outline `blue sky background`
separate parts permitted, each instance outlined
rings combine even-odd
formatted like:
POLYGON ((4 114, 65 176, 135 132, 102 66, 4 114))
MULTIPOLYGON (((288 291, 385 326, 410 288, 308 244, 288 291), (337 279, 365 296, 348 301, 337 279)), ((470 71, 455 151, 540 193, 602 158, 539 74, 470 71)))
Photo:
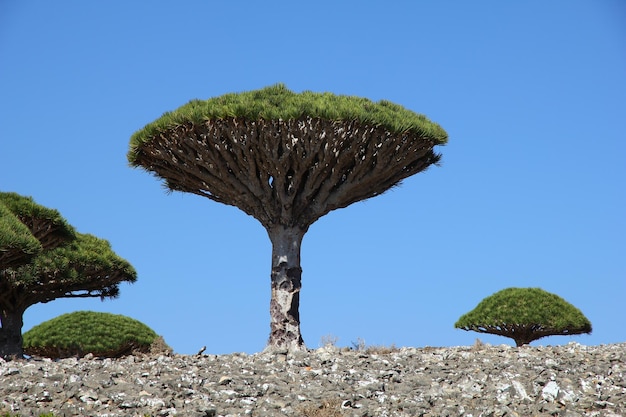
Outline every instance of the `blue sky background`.
POLYGON ((239 210, 192 195, 166 193, 157 179, 126 164, 129 136, 149 122, 192 99, 260 88, 282 81, 293 91, 312 90, 390 100, 429 117, 449 132, 449 145, 440 148, 443 164, 406 180, 399 189, 324 216, 310 228, 303 242, 302 334, 309 348, 317 348, 324 336, 338 337, 338 345, 349 346, 361 339, 368 345, 427 346, 471 345, 477 337, 491 344, 510 343, 509 339, 453 329, 454 322, 487 295, 508 287, 539 287, 557 294, 579 308, 593 322, 593 335, 545 338, 534 344, 597 344, 625 342, 626 254, 626 3, 620 0, 582 1, 322 1, 312 2, 268 1, 106 2, 1 0, 0 5, 0 189, 31 196, 40 204, 56 209, 81 232, 109 239, 115 251, 134 265, 140 275, 136 284, 122 286, 118 300, 58 300, 27 309, 24 330, 61 314, 78 310, 105 311, 137 318, 157 331, 179 353, 195 353, 206 344, 208 353, 257 352, 264 348, 269 333, 270 241, 259 223, 239 210))

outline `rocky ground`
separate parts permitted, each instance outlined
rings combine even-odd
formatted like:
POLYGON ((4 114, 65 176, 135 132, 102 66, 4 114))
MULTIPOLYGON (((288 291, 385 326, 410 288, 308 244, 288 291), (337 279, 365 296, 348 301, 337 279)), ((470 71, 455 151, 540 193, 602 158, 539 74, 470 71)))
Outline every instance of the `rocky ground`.
POLYGON ((159 355, 131 356, 120 359, 102 359, 90 357, 58 360, 38 359, 5 362, 0 359, 0 411, 28 416, 51 412, 58 416, 191 416, 301 416, 305 417, 428 416, 566 416, 626 416, 626 344, 590 346, 571 343, 562 347, 521 347, 478 345, 470 347, 440 348, 402 348, 391 352, 377 351, 346 351, 331 346, 298 354, 274 353, 188 356, 184 355, 159 355))

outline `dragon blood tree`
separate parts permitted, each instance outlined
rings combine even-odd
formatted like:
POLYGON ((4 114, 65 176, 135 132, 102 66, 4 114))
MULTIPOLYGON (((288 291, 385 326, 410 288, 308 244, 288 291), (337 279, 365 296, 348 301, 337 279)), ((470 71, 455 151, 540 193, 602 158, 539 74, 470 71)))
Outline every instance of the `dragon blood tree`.
POLYGON ((81 298, 86 297, 113 298, 119 295, 119 283, 136 281, 136 272, 128 262, 114 253, 108 241, 86 234, 77 233, 57 211, 39 205, 30 198, 13 193, 0 193, 0 254, 12 256, 0 256, 0 300, 0 357, 23 357, 23 341, 22 337, 23 315, 27 308, 37 303, 44 303, 60 298, 81 298), (31 242, 27 245, 14 245, 15 241, 31 242), (15 224, 16 218, 26 229, 15 224), (25 230, 32 236, 29 240, 25 230), (15 251, 16 246, 23 248, 15 251), (20 240, 14 237, 19 234, 20 240))
POLYGON ((447 134, 443 129, 423 116, 387 101, 375 102, 362 98, 310 92, 294 93, 280 83, 260 90, 220 96, 204 101, 194 100, 152 122, 132 136, 128 156, 131 166, 140 167, 162 179, 169 190, 193 193, 221 203, 235 206, 257 219, 267 231, 272 244, 272 256, 269 348, 304 349, 299 314, 299 294, 301 287, 300 249, 302 240, 310 225, 328 212, 383 193, 407 177, 424 170, 441 159, 433 147, 447 143, 447 134))
POLYGON ((581 311, 557 295, 545 291, 539 288, 506 288, 484 299, 471 311, 461 316, 455 324, 455 328, 483 333, 499 335, 513 339, 518 347, 547 336, 558 335, 574 335, 592 332, 591 322, 583 315, 581 311))

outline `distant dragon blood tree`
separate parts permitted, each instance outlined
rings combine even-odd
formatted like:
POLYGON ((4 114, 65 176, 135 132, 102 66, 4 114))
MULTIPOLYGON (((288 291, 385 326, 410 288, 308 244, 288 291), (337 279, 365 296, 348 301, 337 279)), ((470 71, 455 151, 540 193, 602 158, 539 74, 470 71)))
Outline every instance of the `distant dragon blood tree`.
POLYGON ((547 336, 560 335, 574 335, 592 332, 591 324, 581 311, 557 295, 545 291, 539 288, 509 288, 500 291, 484 299, 471 311, 461 316, 455 324, 456 328, 484 333, 499 335, 513 339, 518 347, 547 336))
POLYGON ((221 96, 204 101, 194 100, 149 124, 132 136, 128 158, 131 166, 140 167, 162 179, 169 190, 193 193, 221 203, 235 206, 257 219, 267 231, 272 244, 272 256, 269 348, 303 349, 304 345, 300 330, 299 297, 301 286, 300 250, 303 237, 310 225, 328 212, 383 193, 405 178, 424 170, 441 159, 433 147, 447 143, 447 134, 443 129, 423 116, 387 101, 375 102, 362 98, 310 92, 294 93, 281 84, 259 90, 221 96))
POLYGON ((78 233, 65 221, 58 212, 35 203, 32 198, 13 193, 0 192, 0 261, 0 314, 0 357, 21 357, 23 353, 22 337, 23 315, 27 308, 37 303, 44 303, 59 298, 91 297, 112 298, 118 295, 120 282, 135 282, 137 273, 128 262, 115 254, 107 241, 91 235, 78 233), (16 219, 23 227, 16 224, 16 219))

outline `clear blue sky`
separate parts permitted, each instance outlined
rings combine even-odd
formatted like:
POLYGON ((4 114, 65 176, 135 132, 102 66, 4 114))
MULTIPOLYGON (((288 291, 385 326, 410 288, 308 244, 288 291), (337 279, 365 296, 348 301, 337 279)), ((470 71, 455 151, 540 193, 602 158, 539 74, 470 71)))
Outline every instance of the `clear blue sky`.
POLYGON ((443 163, 405 181, 401 187, 376 198, 328 214, 310 228, 302 248, 303 285, 300 310, 305 343, 317 349, 323 336, 333 335, 343 347, 362 339, 370 345, 425 346, 472 345, 477 337, 490 344, 510 343, 509 339, 456 330, 453 323, 485 297, 507 287, 539 287, 557 294, 579 308, 593 322, 593 335, 545 338, 537 344, 626 342, 626 252, 626 2, 619 0, 503 1, 316 1, 141 2, 27 1, 0 0, 0 189, 31 196, 40 204, 57 209, 79 231, 108 239, 116 252, 136 266, 138 283, 122 286, 118 300, 58 300, 27 309, 24 330, 60 314, 80 310, 104 311, 131 316, 151 326, 179 353, 195 353, 206 344, 208 353, 257 352, 264 348, 269 332, 270 242, 259 222, 235 208, 181 193, 167 194, 157 179, 126 164, 129 136, 146 124, 194 98, 206 98, 283 82, 293 91, 312 90, 390 100, 437 121, 449 134, 449 145, 440 148, 443 163))

